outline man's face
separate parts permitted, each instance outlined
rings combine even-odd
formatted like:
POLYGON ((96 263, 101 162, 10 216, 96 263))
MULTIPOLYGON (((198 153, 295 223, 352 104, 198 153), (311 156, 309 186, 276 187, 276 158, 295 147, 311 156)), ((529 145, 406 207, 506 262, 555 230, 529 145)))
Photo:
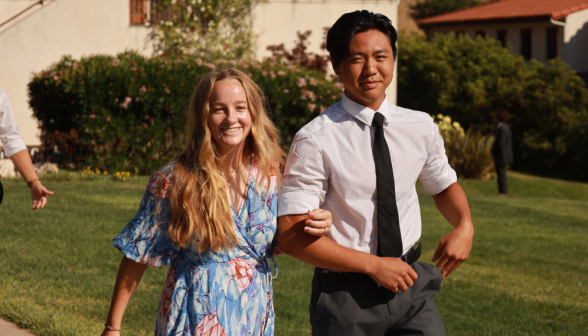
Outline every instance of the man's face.
POLYGON ((389 38, 383 33, 377 30, 371 30, 356 34, 349 44, 350 52, 349 57, 341 61, 339 65, 333 69, 340 78, 345 88, 345 92, 348 97, 354 101, 375 110, 380 106, 385 97, 385 91, 391 82, 393 77, 394 67, 394 60, 392 48, 389 38))

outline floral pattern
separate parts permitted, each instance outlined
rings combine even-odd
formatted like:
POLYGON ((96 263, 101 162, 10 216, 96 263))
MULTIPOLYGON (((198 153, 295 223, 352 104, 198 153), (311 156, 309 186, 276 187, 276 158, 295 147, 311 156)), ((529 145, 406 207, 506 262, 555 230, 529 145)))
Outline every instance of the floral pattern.
POLYGON ((161 297, 156 324, 155 336, 184 336, 199 335, 208 336, 273 335, 275 317, 273 309, 271 263, 275 250, 273 243, 277 220, 278 189, 275 175, 256 191, 256 179, 260 174, 254 161, 242 208, 236 211, 231 208, 238 240, 237 247, 227 250, 198 252, 198 241, 194 242, 184 250, 172 242, 167 231, 172 216, 167 190, 173 178, 174 164, 168 164, 152 176, 136 215, 113 241, 113 245, 121 251, 124 256, 137 262, 154 266, 170 266, 161 297))

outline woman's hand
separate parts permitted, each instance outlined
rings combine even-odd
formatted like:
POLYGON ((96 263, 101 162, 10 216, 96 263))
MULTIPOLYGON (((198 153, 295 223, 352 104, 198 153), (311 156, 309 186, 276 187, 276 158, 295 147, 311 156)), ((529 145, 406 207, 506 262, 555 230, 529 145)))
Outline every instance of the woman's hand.
POLYGON ((43 186, 41 182, 37 180, 36 183, 32 184, 30 188, 32 201, 33 201, 33 205, 32 210, 37 210, 35 209, 43 208, 47 202, 47 196, 55 194, 53 192, 48 190, 43 186))
POLYGON ((327 234, 330 230, 332 223, 332 217, 330 212, 326 210, 320 209, 316 209, 307 212, 308 218, 305 223, 306 225, 304 231, 313 235, 318 236, 323 236, 327 234))

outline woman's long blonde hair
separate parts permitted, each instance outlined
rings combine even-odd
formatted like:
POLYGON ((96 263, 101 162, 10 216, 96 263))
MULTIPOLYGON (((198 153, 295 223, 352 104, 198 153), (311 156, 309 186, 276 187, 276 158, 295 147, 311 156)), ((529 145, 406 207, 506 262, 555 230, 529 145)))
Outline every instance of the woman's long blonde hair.
POLYGON ((237 241, 234 222, 226 193, 226 181, 221 172, 222 166, 215 143, 208 126, 209 102, 214 85, 218 81, 234 79, 239 81, 244 89, 252 118, 251 132, 246 139, 244 154, 252 154, 259 169, 256 191, 260 192, 265 180, 269 189, 270 173, 276 172, 280 183, 280 166, 284 164, 285 154, 280 147, 278 131, 268 116, 262 91, 247 75, 236 69, 230 68, 212 71, 202 78, 191 96, 187 120, 186 143, 184 151, 176 159, 169 194, 172 212, 172 218, 168 231, 170 238, 184 249, 195 240, 199 241, 198 251, 201 252, 209 248, 216 251, 235 246, 237 241))

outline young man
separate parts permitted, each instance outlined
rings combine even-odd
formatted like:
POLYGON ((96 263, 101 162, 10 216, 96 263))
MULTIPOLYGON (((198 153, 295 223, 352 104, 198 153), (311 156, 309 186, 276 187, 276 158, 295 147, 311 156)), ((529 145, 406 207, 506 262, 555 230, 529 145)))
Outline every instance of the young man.
POLYGON ((279 211, 278 244, 283 251, 305 262, 316 266, 310 309, 310 319, 314 335, 445 335, 443 324, 433 298, 438 292, 442 279, 456 269, 470 254, 474 231, 467 199, 447 159, 438 129, 429 115, 395 106, 387 101, 385 91, 392 79, 396 52, 397 33, 387 16, 366 11, 356 11, 342 16, 328 32, 327 45, 334 69, 346 89, 342 99, 300 130, 294 138, 285 170, 279 211), (442 238, 433 257, 438 267, 417 261, 420 256, 420 245, 413 247, 420 238, 421 230, 420 210, 415 185, 417 179, 421 180, 426 193, 432 195, 439 210, 454 228, 442 238), (304 234, 307 210, 319 207, 332 211, 333 221, 330 233, 323 238, 314 238, 304 234))

